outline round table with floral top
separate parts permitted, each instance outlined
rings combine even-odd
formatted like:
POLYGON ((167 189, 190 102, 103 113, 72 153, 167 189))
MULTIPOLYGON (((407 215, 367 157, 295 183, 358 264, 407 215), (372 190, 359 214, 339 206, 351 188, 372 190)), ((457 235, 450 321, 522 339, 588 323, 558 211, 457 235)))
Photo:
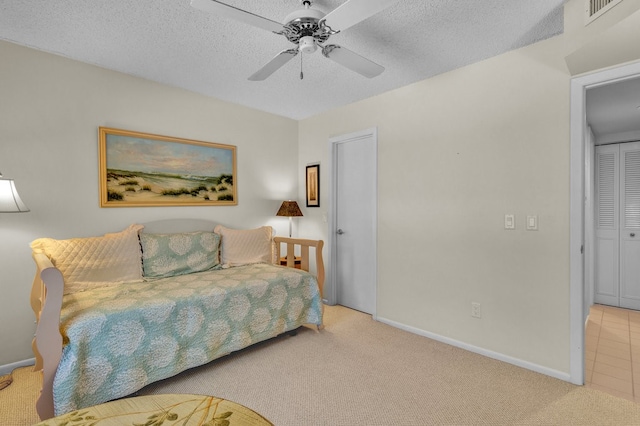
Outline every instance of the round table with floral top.
POLYGON ((213 396, 185 394, 158 394, 121 399, 94 406, 81 409, 40 422, 35 426, 88 425, 105 426, 109 425, 118 426, 126 425, 137 426, 171 426, 175 425, 206 426, 274 426, 271 422, 252 410, 237 403, 213 396))

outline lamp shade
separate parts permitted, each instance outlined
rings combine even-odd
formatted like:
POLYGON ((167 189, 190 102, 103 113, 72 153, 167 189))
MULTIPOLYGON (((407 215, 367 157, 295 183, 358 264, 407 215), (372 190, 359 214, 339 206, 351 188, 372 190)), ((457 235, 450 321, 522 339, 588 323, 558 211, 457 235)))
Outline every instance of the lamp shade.
POLYGON ((275 216, 296 217, 303 216, 303 215, 296 201, 283 201, 283 202, 275 216))
POLYGON ((29 211, 28 207, 23 202, 20 198, 13 180, 2 178, 2 174, 0 174, 0 213, 27 212, 29 211))

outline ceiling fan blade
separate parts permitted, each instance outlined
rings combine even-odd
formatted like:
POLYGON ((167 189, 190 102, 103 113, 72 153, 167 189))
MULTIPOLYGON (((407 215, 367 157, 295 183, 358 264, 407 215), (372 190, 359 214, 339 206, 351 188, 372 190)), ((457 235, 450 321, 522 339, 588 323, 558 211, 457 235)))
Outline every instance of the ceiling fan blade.
POLYGON ((225 17, 229 18, 276 33, 281 33, 283 29, 282 24, 263 17, 226 4, 215 0, 191 0, 191 6, 197 9, 207 12, 215 13, 225 17))
POLYGON ((326 57, 345 67, 350 69, 368 78, 372 78, 381 74, 385 69, 385 68, 343 47, 335 45, 328 45, 323 47, 322 53, 326 57))
POLYGON ((277 70, 298 54, 298 49, 289 49, 281 52, 277 55, 269 62, 258 71, 249 77, 248 80, 253 81, 262 81, 267 78, 277 70))
POLYGON ((349 0, 326 15, 323 20, 324 25, 335 31, 342 31, 374 15, 400 0, 349 0))

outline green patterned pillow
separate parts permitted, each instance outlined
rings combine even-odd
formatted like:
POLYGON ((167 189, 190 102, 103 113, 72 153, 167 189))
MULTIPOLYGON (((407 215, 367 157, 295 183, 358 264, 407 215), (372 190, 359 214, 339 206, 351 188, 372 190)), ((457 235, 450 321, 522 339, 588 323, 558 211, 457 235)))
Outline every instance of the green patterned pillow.
POLYGON ((157 278, 188 274, 208 270, 219 266, 219 252, 220 236, 212 232, 195 232, 191 233, 159 234, 140 233, 140 239, 142 250, 143 273, 145 278, 157 278))

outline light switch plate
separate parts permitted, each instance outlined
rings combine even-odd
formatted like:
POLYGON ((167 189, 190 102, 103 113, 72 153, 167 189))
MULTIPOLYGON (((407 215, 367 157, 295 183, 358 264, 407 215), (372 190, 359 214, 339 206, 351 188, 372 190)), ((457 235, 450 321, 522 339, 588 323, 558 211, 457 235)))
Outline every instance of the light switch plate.
POLYGON ((504 221, 504 226, 506 230, 515 230, 515 215, 511 214, 505 214, 504 221))
POLYGON ((526 229, 529 230, 538 230, 538 216, 536 215, 528 215, 526 219, 526 229))

